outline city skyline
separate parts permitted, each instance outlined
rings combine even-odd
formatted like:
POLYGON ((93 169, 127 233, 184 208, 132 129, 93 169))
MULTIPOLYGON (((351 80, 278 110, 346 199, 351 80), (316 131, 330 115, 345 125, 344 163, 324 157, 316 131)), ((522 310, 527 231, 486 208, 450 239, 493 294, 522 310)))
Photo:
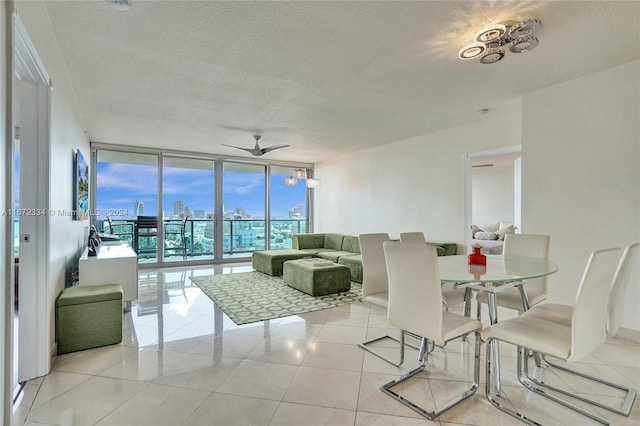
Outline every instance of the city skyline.
MULTIPOLYGON (((144 203, 144 214, 155 215, 158 211, 158 196, 156 190, 158 178, 158 172, 156 166, 99 162, 97 169, 97 217, 135 218, 138 202, 144 203)), ((163 177, 163 212, 169 216, 173 215, 175 201, 181 201, 183 210, 187 208, 192 214, 196 211, 204 211, 206 216, 214 212, 214 179, 213 170, 165 167, 163 177)), ((224 183, 223 192, 223 204, 229 212, 241 207, 247 216, 264 218, 265 192, 265 174, 225 170, 223 174, 224 183)), ((286 186, 283 180, 289 175, 271 174, 271 218, 289 218, 289 212, 302 204, 302 212, 306 211, 306 189, 304 185, 286 186)))

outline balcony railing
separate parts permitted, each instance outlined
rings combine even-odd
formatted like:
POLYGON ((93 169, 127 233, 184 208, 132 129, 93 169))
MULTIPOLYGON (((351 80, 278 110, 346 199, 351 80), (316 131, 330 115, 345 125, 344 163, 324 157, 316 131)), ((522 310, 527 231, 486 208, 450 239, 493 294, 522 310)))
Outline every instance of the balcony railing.
MULTIPOLYGON (((223 257, 230 257, 244 254, 248 255, 254 251, 266 249, 266 232, 264 219, 225 219, 222 224, 223 228, 223 257)), ((187 257, 205 257, 213 258, 215 245, 214 238, 214 221, 209 219, 199 219, 191 218, 186 221, 185 228, 186 247, 187 257)), ((292 248, 292 238, 294 234, 306 232, 306 219, 271 219, 271 241, 270 248, 274 249, 285 248, 292 248)), ((140 253, 144 253, 141 257, 150 257, 155 258, 157 251, 157 237, 141 239, 135 242, 135 233, 130 230, 135 228, 136 219, 114 220, 114 235, 118 235, 121 241, 126 241, 140 253)), ((182 243, 180 236, 168 235, 164 242, 166 261, 178 257, 182 261, 182 243)), ((98 221, 98 225, 108 235, 111 231, 107 220, 98 221)), ((180 223, 181 219, 168 219, 164 221, 165 227, 169 224, 174 226, 180 223)))

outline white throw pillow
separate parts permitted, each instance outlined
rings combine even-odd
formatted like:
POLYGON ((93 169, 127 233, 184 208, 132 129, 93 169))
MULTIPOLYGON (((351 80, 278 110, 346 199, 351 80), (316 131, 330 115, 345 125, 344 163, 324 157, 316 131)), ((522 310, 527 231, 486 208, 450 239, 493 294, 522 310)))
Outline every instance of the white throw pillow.
POLYGON ((498 239, 498 235, 496 233, 492 232, 477 232, 474 236, 475 239, 480 240, 496 240, 498 239))
POLYGON ((505 240, 504 239, 506 234, 511 234, 515 233, 515 226, 507 226, 509 227, 502 228, 497 231, 496 230, 497 239, 501 241, 505 240))
POLYGON ((499 228, 497 229, 501 230, 506 228, 513 227, 513 222, 501 221, 499 223, 499 228))
POLYGON ((500 222, 496 222, 494 223, 487 224, 483 225, 480 225, 480 227, 483 231, 488 232, 494 232, 498 231, 500 224, 500 222))

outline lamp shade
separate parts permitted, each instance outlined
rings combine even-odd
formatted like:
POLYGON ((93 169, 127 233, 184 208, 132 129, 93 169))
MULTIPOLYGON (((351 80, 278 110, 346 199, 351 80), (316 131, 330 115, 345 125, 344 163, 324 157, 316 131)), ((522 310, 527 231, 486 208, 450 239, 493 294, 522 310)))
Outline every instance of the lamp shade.
POLYGON ((316 188, 320 185, 320 181, 318 179, 308 178, 306 181, 306 187, 311 189, 316 188))
POLYGON ((296 186, 297 184, 297 180, 295 177, 291 176, 286 178, 285 178, 284 182, 286 186, 296 186))
POLYGON ((304 179, 306 176, 306 172, 305 170, 301 168, 298 168, 293 170, 293 177, 297 179, 304 179))

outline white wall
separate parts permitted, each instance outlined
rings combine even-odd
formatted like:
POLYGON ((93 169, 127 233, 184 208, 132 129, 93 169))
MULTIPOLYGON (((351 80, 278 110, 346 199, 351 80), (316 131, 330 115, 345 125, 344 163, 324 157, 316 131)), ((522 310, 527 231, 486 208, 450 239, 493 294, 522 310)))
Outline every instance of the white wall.
MULTIPOLYGON (((613 246, 623 247, 640 239, 640 106, 640 61, 632 63, 528 94, 522 98, 522 222, 523 232, 551 234, 550 257, 560 265, 560 271, 549 278, 550 299, 563 303, 573 303, 580 277, 589 254, 592 250, 613 246)), ((637 268, 628 296, 623 327, 640 330, 640 274, 637 268)))
POLYGON ((385 145, 316 164, 315 174, 321 181, 321 185, 316 191, 316 218, 315 231, 320 232, 341 232, 355 234, 370 232, 387 232, 396 237, 403 231, 423 231, 428 239, 454 242, 464 245, 464 195, 463 158, 464 154, 520 144, 520 115, 518 110, 501 116, 487 117, 466 125, 385 145))
POLYGON ((512 163, 510 164, 491 167, 472 168, 472 222, 479 225, 484 224, 494 223, 499 221, 514 222, 514 168, 512 163))
MULTIPOLYGON (((51 95, 51 152, 49 192, 51 209, 55 211, 72 209, 73 185, 73 152, 79 148, 88 158, 89 150, 89 143, 84 131, 81 117, 66 67, 61 55, 44 3, 40 2, 21 1, 16 3, 17 12, 22 20, 43 64, 53 83, 53 91, 51 95)), ((55 300, 69 280, 69 274, 85 245, 88 232, 88 221, 74 222, 70 216, 56 214, 50 217, 50 259, 41 260, 48 263, 50 280, 48 288, 49 346, 53 351, 55 335, 55 300)))

